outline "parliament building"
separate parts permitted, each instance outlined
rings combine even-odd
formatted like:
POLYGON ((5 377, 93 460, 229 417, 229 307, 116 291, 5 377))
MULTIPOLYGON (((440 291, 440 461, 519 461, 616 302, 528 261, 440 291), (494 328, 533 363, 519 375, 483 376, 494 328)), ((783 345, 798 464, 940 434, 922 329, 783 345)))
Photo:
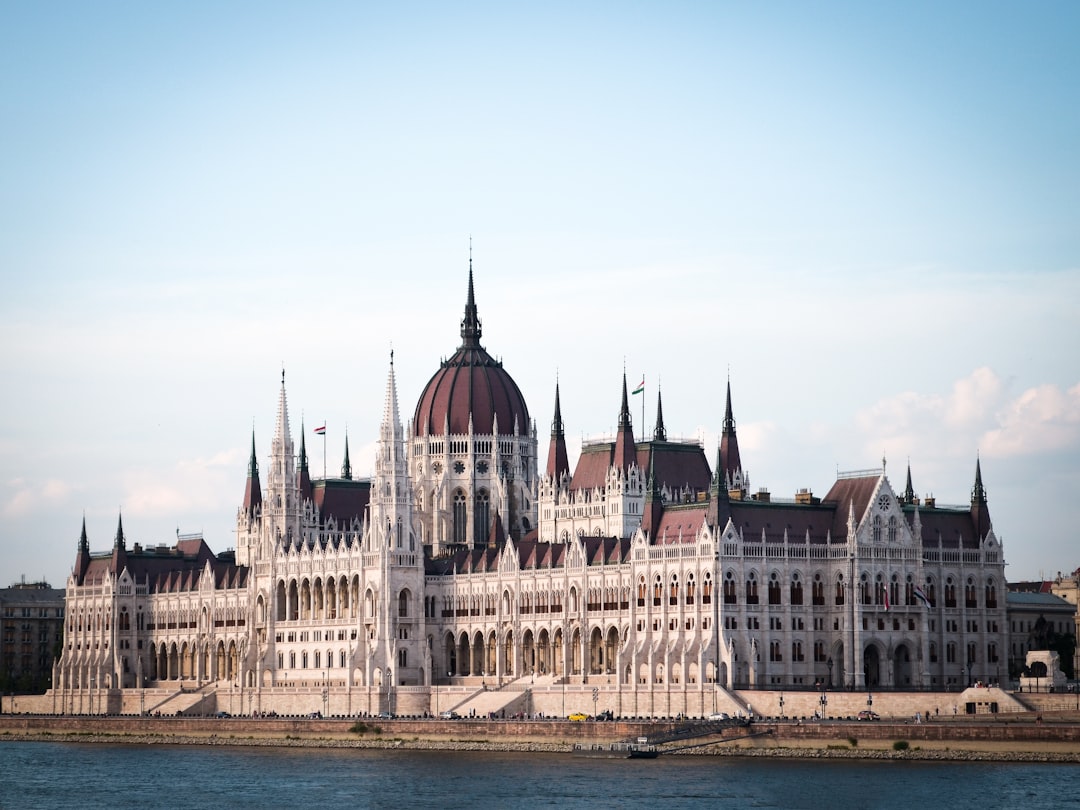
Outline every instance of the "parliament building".
MULTIPOLYGON (((373 476, 354 478, 346 444, 340 478, 312 478, 302 424, 297 446, 282 376, 270 453, 260 458, 254 438, 236 523, 235 550, 214 553, 201 535, 179 535, 174 545, 129 546, 120 520, 111 550, 92 553, 84 524, 65 594, 65 634, 51 692, 56 712, 400 714, 557 714, 605 709, 622 716, 698 716, 745 707, 744 690, 954 690, 976 681, 993 683, 1008 677, 1004 554, 992 527, 978 459, 968 507, 946 507, 914 494, 910 465, 902 488, 895 488, 883 468, 840 473, 823 496, 803 489, 784 499, 752 490, 739 448, 729 381, 715 456, 698 442, 669 439, 658 395, 654 430, 634 433, 624 372, 621 391, 611 386, 619 424, 615 436, 584 442, 573 470, 569 465, 559 391, 555 385, 546 459, 541 463, 537 430, 524 396, 506 369, 484 349, 471 268, 459 347, 440 365, 417 399, 411 418, 402 423, 391 355, 373 476)), ((702 402, 706 414, 720 415, 721 402, 702 402)))

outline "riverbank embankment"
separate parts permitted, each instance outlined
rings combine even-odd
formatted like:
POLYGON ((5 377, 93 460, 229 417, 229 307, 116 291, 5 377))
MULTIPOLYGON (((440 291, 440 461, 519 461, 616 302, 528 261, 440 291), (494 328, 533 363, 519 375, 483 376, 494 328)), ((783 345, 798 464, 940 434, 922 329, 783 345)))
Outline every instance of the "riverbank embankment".
POLYGON ((662 738, 679 730, 683 735, 658 746, 664 755, 885 759, 921 759, 959 761, 1080 762, 1080 722, 997 721, 937 722, 923 724, 838 722, 812 723, 758 722, 749 730, 738 725, 707 736, 696 736, 691 724, 639 722, 493 721, 410 719, 237 718, 171 718, 96 716, 36 716, 0 715, 0 741, 52 741, 141 745, 222 745, 414 750, 572 753, 575 745, 601 745, 625 739, 662 738))

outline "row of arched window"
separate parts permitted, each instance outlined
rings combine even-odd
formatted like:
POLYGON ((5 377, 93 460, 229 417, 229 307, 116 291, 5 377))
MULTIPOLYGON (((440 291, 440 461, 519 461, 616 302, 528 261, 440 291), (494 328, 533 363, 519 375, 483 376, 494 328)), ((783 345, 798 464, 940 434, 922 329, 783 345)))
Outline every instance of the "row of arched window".
MULTIPOLYGON (((921 588, 916 584, 914 575, 908 573, 901 582, 900 574, 871 573, 864 571, 859 575, 858 594, 861 604, 915 606, 922 603, 922 596, 932 605, 937 606, 938 584, 935 575, 927 575, 921 588)), ((777 606, 785 604, 798 606, 805 604, 804 588, 800 574, 794 571, 788 579, 782 579, 778 572, 772 572, 764 588, 760 588, 757 572, 752 570, 746 574, 745 580, 740 580, 734 570, 727 570, 723 577, 723 602, 730 605, 739 604, 739 586, 742 585, 742 596, 744 604, 753 605, 762 604, 762 593, 766 604, 777 606)), ((962 586, 963 606, 970 609, 998 607, 998 586, 994 577, 989 577, 980 585, 974 576, 968 576, 962 586)), ((945 608, 959 607, 958 592, 961 588, 958 578, 947 574, 942 587, 945 608)), ((826 582, 822 572, 816 572, 811 583, 810 605, 821 606, 826 604, 826 582)), ((832 587, 833 603, 838 606, 846 603, 843 573, 837 573, 832 587)), ((654 596, 659 594, 659 577, 658 577, 654 596)))

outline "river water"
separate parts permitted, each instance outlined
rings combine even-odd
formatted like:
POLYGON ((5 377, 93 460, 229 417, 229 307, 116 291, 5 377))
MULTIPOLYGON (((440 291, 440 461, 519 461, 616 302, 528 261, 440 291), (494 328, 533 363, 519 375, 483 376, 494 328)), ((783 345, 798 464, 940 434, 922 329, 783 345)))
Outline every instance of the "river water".
POLYGON ((423 752, 356 749, 275 748, 97 744, 43 742, 0 742, 0 809, 25 808, 243 808, 309 810, 348 808, 596 808, 903 808, 909 810, 984 808, 1080 808, 1080 766, 1057 764, 791 760, 715 757, 662 757, 656 760, 591 760, 566 755, 423 752))

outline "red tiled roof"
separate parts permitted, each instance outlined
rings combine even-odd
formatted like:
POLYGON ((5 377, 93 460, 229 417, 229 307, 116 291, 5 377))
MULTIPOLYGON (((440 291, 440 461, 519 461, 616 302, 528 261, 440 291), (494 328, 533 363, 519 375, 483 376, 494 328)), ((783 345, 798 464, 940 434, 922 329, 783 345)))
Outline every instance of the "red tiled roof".
POLYGON ((201 576, 208 562, 213 572, 214 581, 227 583, 226 587, 245 587, 248 569, 239 567, 229 557, 219 558, 213 553, 202 538, 181 539, 172 547, 161 546, 144 549, 138 546, 133 550, 115 549, 111 554, 93 555, 81 584, 100 584, 108 575, 119 575, 125 568, 138 583, 148 581, 151 592, 190 590, 197 588, 201 576))
POLYGON ((670 545, 680 543, 694 543, 697 538, 697 533, 706 522, 707 504, 694 504, 693 506, 669 505, 665 507, 654 533, 650 540, 652 545, 670 545))
MULTIPOLYGON (((698 444, 674 442, 647 441, 637 443, 635 450, 635 463, 646 475, 652 470, 657 487, 668 486, 672 491, 688 487, 696 491, 706 491, 711 483, 712 474, 702 448, 698 444)), ((585 490, 604 486, 607 474, 614 462, 615 445, 612 441, 587 445, 583 447, 571 480, 571 489, 576 490, 585 490)))
POLYGON ((329 479, 313 481, 313 500, 320 513, 321 518, 325 522, 333 518, 339 527, 345 527, 351 524, 354 519, 363 521, 370 499, 370 481, 365 479, 329 479))
POLYGON ((450 359, 445 361, 425 387, 418 401, 413 421, 413 436, 442 435, 448 422, 450 434, 467 434, 471 417, 476 433, 490 433, 496 418, 500 435, 512 434, 516 425, 521 434, 526 434, 531 428, 527 406, 518 386, 498 361, 494 360, 482 347, 461 347, 450 359))

